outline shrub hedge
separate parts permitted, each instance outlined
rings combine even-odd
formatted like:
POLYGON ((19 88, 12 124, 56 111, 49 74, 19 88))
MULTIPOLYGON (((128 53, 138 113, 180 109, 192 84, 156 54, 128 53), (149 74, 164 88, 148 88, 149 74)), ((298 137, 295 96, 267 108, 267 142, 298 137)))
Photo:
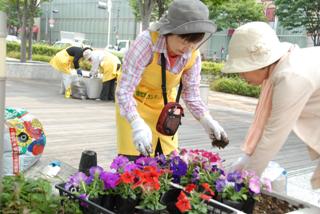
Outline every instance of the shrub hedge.
MULTIPOLYGON (((35 61, 49 62, 52 57, 50 56, 43 55, 33 54, 32 56, 32 60, 35 61)), ((8 51, 7 56, 13 58, 20 59, 20 52, 9 52, 8 51)))
MULTIPOLYGON (((44 44, 38 44, 36 43, 32 45, 32 50, 33 54, 38 55, 53 56, 63 48, 55 48, 55 47, 44 44)), ((15 42, 7 42, 7 47, 6 45, 7 50, 7 54, 9 52, 20 52, 20 44, 19 44, 15 42)))
POLYGON ((207 74, 214 75, 216 77, 221 76, 221 70, 223 67, 223 63, 220 63, 208 61, 203 61, 202 64, 201 70, 201 74, 207 74))
POLYGON ((250 85, 240 78, 234 77, 236 78, 228 78, 224 77, 213 81, 210 85, 210 89, 216 91, 228 93, 235 94, 252 97, 259 97, 260 91, 260 87, 256 86, 250 85))

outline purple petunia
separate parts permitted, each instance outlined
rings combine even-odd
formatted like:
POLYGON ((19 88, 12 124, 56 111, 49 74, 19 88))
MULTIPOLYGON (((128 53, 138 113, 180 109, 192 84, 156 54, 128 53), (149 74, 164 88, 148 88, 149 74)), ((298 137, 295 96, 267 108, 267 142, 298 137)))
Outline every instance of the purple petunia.
POLYGON ((180 177, 186 175, 187 169, 187 164, 178 156, 174 157, 170 160, 170 171, 171 169, 174 176, 178 176, 180 177))
POLYGON ((90 175, 93 176, 100 176, 101 172, 103 172, 103 168, 99 166, 94 166, 93 168, 92 166, 89 170, 90 175))
POLYGON ((242 175, 240 171, 233 171, 235 172, 231 172, 227 174, 227 180, 228 182, 241 183, 243 182, 242 175))
POLYGON ((244 185, 241 183, 242 184, 239 183, 235 183, 234 188, 236 192, 240 192, 241 190, 244 185))
POLYGON ((166 157, 166 156, 162 154, 157 156, 156 157, 155 159, 157 160, 157 161, 159 165, 160 167, 161 165, 161 167, 166 165, 167 162, 166 157))
POLYGON ((224 179, 220 179, 222 178, 216 180, 216 189, 218 192, 222 192, 224 188, 226 185, 226 180, 224 179))
POLYGON ((217 172, 218 174, 225 175, 225 174, 224 170, 220 168, 216 165, 213 165, 212 168, 212 172, 217 172))
POLYGON ((117 186, 119 182, 120 176, 118 173, 106 172, 105 171, 101 173, 100 178, 104 183, 104 188, 107 189, 113 189, 117 186))
POLYGON ((199 181, 200 177, 199 173, 200 171, 200 167, 198 166, 196 166, 193 171, 192 176, 191 182, 192 181, 194 183, 198 181, 199 181))
POLYGON ((71 176, 70 176, 68 181, 65 185, 65 189, 68 190, 70 190, 71 187, 78 187, 81 183, 82 182, 87 182, 88 178, 85 174, 86 173, 81 172, 77 172, 75 175, 71 176))
POLYGON ((157 167, 158 166, 157 161, 155 158, 147 157, 142 157, 138 158, 135 162, 137 165, 142 166, 153 166, 157 167))
MULTIPOLYGON (((79 198, 83 199, 88 200, 88 195, 84 194, 80 194, 79 197, 79 198)), ((81 201, 80 204, 83 208, 84 207, 88 208, 89 206, 89 204, 85 202, 81 201)))
POLYGON ((103 172, 103 168, 99 166, 94 166, 90 168, 89 171, 90 176, 89 177, 86 182, 87 185, 88 183, 88 185, 92 183, 93 182, 95 178, 99 178, 100 174, 103 172))
POLYGON ((119 155, 121 156, 116 157, 111 164, 110 168, 113 169, 115 169, 117 171, 122 170, 129 161, 130 160, 126 157, 119 155))
POLYGON ((139 168, 137 164, 133 163, 128 163, 124 168, 124 172, 130 172, 134 170, 139 168))

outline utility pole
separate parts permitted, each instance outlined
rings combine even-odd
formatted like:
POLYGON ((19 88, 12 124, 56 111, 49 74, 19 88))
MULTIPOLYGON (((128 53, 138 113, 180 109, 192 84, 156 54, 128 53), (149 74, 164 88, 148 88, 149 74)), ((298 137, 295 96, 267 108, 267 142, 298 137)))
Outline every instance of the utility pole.
POLYGON ((108 0, 107 3, 102 1, 98 1, 98 8, 103 9, 107 9, 108 15, 108 26, 107 30, 108 28, 107 35, 107 47, 109 47, 110 43, 110 34, 111 24, 111 20, 112 4, 112 0, 108 0))
MULTIPOLYGON (((0 12, 0 193, 2 193, 2 181, 4 174, 3 165, 4 141, 3 143, 4 135, 4 124, 5 120, 4 116, 5 110, 5 97, 6 75, 5 65, 6 53, 6 41, 5 39, 7 35, 7 17, 5 13, 1 11, 0 12)), ((0 201, 0 208, 1 206, 1 199, 0 201)))
POLYGON ((112 4, 112 1, 110 0, 108 0, 108 16, 109 14, 108 21, 108 39, 107 44, 109 48, 110 42, 110 35, 111 21, 112 4))

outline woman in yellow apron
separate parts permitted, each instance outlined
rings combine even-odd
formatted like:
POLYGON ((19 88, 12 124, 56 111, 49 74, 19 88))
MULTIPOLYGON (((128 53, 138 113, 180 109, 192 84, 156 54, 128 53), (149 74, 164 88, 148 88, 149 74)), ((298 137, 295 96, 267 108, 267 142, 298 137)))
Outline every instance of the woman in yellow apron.
POLYGON ((84 56, 89 55, 92 50, 92 49, 88 47, 84 48, 77 47, 75 46, 71 46, 57 53, 49 62, 52 66, 54 68, 62 73, 62 83, 63 87, 62 87, 65 94, 65 98, 70 98, 71 94, 71 84, 72 78, 71 80, 72 69, 75 69, 77 74, 81 76, 82 76, 82 72, 79 65, 79 60, 84 56))
POLYGON ((209 14, 208 9, 201 1, 195 0, 183 1, 179 0, 175 0, 169 7, 167 16, 161 18, 159 22, 155 24, 148 30, 141 33, 137 38, 129 50, 125 57, 122 70, 116 92, 116 113, 118 153, 134 159, 141 154, 153 156, 159 154, 163 154, 167 155, 178 148, 178 137, 177 133, 173 136, 166 136, 159 133, 156 129, 156 125, 159 116, 164 106, 163 96, 161 89, 161 64, 160 56, 164 53, 166 64, 166 85, 168 102, 176 100, 176 88, 181 79, 183 84, 182 97, 189 110, 197 120, 199 120, 211 138, 221 139, 227 141, 227 136, 225 132, 218 122, 211 117, 205 104, 201 101, 199 89, 200 83, 201 57, 198 48, 204 39, 206 33, 213 34, 216 29, 215 25, 208 19, 209 14))
POLYGON ((96 76, 100 70, 100 72, 103 75, 102 78, 103 85, 102 90, 100 96, 100 100, 109 100, 114 101, 114 95, 116 78, 120 74, 121 68, 121 62, 119 58, 111 53, 106 51, 96 50, 95 50, 85 57, 88 60, 92 63, 92 68, 91 66, 90 75, 92 76, 96 76))

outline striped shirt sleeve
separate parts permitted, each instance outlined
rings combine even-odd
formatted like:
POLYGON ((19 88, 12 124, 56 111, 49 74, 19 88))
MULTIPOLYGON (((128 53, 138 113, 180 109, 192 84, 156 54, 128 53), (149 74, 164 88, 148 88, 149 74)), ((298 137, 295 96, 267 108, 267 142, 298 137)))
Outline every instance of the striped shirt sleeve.
POLYGON ((200 94, 200 86, 201 74, 200 76, 201 68, 201 59, 200 55, 198 55, 194 64, 189 70, 185 71, 185 72, 182 79, 183 87, 182 93, 181 95, 187 107, 194 117, 199 120, 208 110, 207 106, 205 104, 201 99, 200 94))
POLYGON ((122 77, 119 83, 119 86, 116 92, 116 95, 120 110, 120 114, 126 118, 130 122, 136 118, 139 115, 136 108, 136 103, 133 96, 135 90, 141 79, 141 76, 145 68, 151 61, 153 56, 151 36, 150 37, 149 31, 144 31, 138 36, 126 54, 124 60, 122 70, 122 77))

